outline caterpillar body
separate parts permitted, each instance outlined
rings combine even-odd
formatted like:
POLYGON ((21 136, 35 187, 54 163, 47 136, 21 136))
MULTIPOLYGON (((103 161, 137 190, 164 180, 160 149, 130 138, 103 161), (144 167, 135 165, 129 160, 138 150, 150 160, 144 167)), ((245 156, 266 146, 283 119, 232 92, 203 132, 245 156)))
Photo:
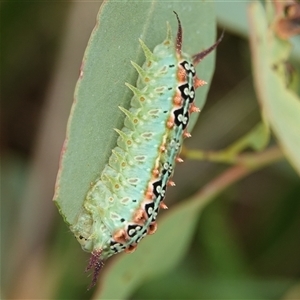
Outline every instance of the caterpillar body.
POLYGON ((175 185, 171 179, 176 162, 183 162, 179 155, 183 139, 191 136, 187 131, 187 127, 191 113, 201 111, 194 105, 195 97, 195 89, 207 83, 196 77, 195 66, 220 43, 222 37, 213 45, 207 49, 192 56, 182 53, 182 29, 178 14, 174 12, 178 22, 178 28, 175 46, 172 41, 171 30, 169 24, 165 41, 154 48, 152 53, 141 39, 140 42, 146 58, 143 68, 132 62, 139 75, 136 87, 126 83, 133 93, 130 110, 120 107, 126 116, 123 128, 114 130, 119 134, 117 143, 99 179, 93 184, 88 192, 81 211, 75 224, 70 227, 72 231, 84 250, 92 253, 87 270, 94 268, 94 273, 91 286, 95 285, 100 271, 106 259, 111 256, 122 251, 131 252, 135 250, 140 240, 148 234, 153 234, 157 229, 156 220, 159 210, 167 208, 163 201, 168 185, 175 185))

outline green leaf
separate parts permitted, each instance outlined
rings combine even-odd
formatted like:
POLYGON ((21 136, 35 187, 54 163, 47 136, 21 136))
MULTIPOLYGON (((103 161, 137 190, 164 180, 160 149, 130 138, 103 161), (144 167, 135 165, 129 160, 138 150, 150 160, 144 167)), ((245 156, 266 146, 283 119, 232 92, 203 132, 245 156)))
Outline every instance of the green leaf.
MULTIPOLYGON (((215 1, 216 13, 217 21, 219 26, 224 28, 228 31, 233 32, 243 37, 248 38, 249 32, 249 25, 247 21, 247 9, 252 0, 240 0, 238 1, 215 1)), ((300 39, 296 36, 297 37, 290 39, 293 46, 292 49, 291 58, 299 63, 300 59, 300 39)))
MULTIPOLYGON (((259 2, 251 3, 249 11, 251 39, 251 48, 253 56, 253 62, 254 76, 256 88, 262 108, 263 115, 275 134, 286 156, 299 175, 300 172, 300 99, 294 92, 288 89, 285 76, 285 63, 289 56, 291 48, 290 44, 286 41, 279 39, 272 30, 272 26, 268 22, 267 15, 263 7, 259 2)), ((274 12, 269 12, 270 18, 274 21, 274 12)))
POLYGON ((267 124, 263 122, 260 122, 251 130, 241 138, 238 140, 233 144, 223 151, 230 157, 238 154, 242 151, 249 147, 256 151, 260 151, 264 149, 267 145, 269 141, 270 137, 270 135, 269 128, 267 124))
MULTIPOLYGON (((67 223, 72 224, 82 205, 91 183, 98 178, 111 153, 111 149, 116 146, 117 135, 112 128, 121 128, 125 117, 117 106, 128 108, 132 95, 131 91, 125 86, 125 82, 135 85, 137 74, 131 65, 130 60, 136 61, 140 65, 145 61, 138 41, 140 37, 151 50, 166 38, 166 21, 170 22, 175 37, 177 24, 173 9, 179 14, 183 26, 184 36, 183 50, 188 53, 194 54, 212 45, 215 39, 215 17, 211 2, 190 2, 141 1, 137 2, 117 1, 119 2, 110 1, 103 4, 100 9, 95 28, 91 35, 82 63, 81 72, 76 88, 74 101, 71 111, 57 179, 54 200, 67 223)), ((214 61, 214 54, 207 57, 199 66, 197 71, 200 78, 209 82, 212 76, 214 61)), ((205 101, 205 97, 208 89, 208 85, 197 90, 197 105, 202 107, 205 101)), ((191 126, 195 123, 196 118, 191 119, 191 126)))

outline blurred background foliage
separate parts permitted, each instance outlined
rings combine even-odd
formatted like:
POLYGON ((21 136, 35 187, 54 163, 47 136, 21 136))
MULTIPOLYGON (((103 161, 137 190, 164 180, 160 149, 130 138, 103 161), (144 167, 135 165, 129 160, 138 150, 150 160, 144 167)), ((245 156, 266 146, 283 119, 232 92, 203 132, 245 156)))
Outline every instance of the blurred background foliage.
MULTIPOLYGON (((1 298, 30 299, 89 299, 94 291, 86 292, 89 280, 83 272, 88 257, 81 249, 69 231, 51 200, 53 194, 61 147, 65 136, 66 124, 73 98, 73 94, 84 50, 95 22, 100 2, 20 2, 9 1, 1 3, 1 145, 1 286, 1 298)), ((233 185, 211 202, 202 213, 188 253, 175 269, 145 282, 131 295, 132 299, 178 298, 205 299, 300 299, 300 238, 300 190, 299 177, 287 161, 283 160, 251 175, 233 185)), ((220 150, 246 134, 261 118, 258 102, 253 86, 246 11, 247 2, 224 2, 215 3, 218 22, 221 29, 225 28, 226 34, 217 52, 216 69, 205 107, 193 132, 193 137, 185 144, 187 148, 209 150, 220 150)), ((184 164, 178 166, 174 177, 177 187, 169 190, 166 201, 169 207, 192 195, 226 168, 225 164, 187 160, 184 164)), ((300 61, 297 52, 292 61, 294 68, 299 70, 300 61)), ((271 144, 277 143, 273 138, 271 144)))

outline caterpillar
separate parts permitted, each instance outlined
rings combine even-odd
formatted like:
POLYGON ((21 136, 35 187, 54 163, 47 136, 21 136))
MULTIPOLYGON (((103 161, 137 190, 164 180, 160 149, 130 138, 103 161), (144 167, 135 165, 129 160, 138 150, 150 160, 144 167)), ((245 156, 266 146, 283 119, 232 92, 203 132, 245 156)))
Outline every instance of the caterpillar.
POLYGON ((175 11, 178 27, 175 45, 173 44, 170 26, 167 22, 167 38, 151 52, 141 39, 140 44, 146 58, 143 68, 131 61, 139 76, 135 87, 126 82, 126 86, 134 93, 129 110, 119 107, 125 115, 124 127, 120 130, 114 129, 119 135, 117 142, 117 146, 113 149, 108 162, 104 168, 99 179, 95 181, 88 191, 81 211, 75 224, 70 227, 72 231, 84 250, 92 253, 86 271, 94 269, 93 279, 90 288, 96 284, 99 273, 107 258, 122 251, 133 252, 140 240, 148 234, 153 234, 157 228, 156 220, 159 210, 167 208, 164 199, 167 187, 176 185, 171 180, 176 162, 183 162, 179 155, 183 139, 191 136, 187 129, 191 113, 201 111, 195 105, 195 90, 207 83, 196 77, 195 66, 208 54, 215 49, 222 39, 223 35, 209 48, 192 56, 182 52, 182 27, 178 15, 175 11))

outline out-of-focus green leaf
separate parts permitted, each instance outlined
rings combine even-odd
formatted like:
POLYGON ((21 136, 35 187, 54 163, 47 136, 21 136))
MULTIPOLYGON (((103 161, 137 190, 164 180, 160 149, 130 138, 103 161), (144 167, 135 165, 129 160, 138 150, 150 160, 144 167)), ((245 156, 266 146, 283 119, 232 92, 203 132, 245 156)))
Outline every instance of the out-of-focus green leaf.
POLYGON ((290 300, 299 298, 300 294, 300 283, 298 283, 300 282, 296 283, 287 290, 282 298, 282 300, 290 300))
POLYGON ((268 125, 263 122, 261 122, 255 126, 252 130, 232 145, 228 147, 225 151, 229 156, 235 155, 244 150, 245 148, 250 147, 257 151, 261 151, 262 150, 266 147, 268 143, 270 138, 270 134, 268 125))
MULTIPOLYGON (((80 77, 77 84, 74 102, 68 124, 66 140, 64 144, 56 186, 54 200, 67 223, 72 224, 82 204, 91 183, 98 178, 107 161, 112 149, 116 145, 117 135, 112 129, 122 127, 124 115, 118 108, 119 105, 128 109, 132 94, 125 85, 125 81, 135 85, 137 74, 130 64, 130 59, 141 65, 145 59, 137 39, 141 38, 151 50, 166 38, 166 21, 170 21, 174 38, 177 30, 177 22, 172 10, 177 12, 182 22, 184 33, 183 50, 188 53, 195 53, 209 47, 215 41, 215 17, 211 2, 190 2, 141 1, 137 2, 117 1, 119 2, 110 1, 103 4, 100 9, 96 25, 89 42, 83 59, 80 77)), ((213 53, 201 63, 197 71, 199 77, 209 82, 212 75, 214 60, 213 53)), ((209 85, 197 90, 197 105, 202 107, 205 102, 205 98, 209 85)), ((191 125, 195 123, 195 117, 192 118, 191 125)))
POLYGON ((256 88, 265 118, 269 123, 277 138, 285 154, 300 175, 300 99, 295 93, 286 87, 286 81, 284 69, 285 63, 289 56, 291 47, 289 43, 276 37, 267 19, 267 15, 259 1, 251 4, 249 11, 250 24, 251 28, 250 32, 251 48, 253 56, 253 65, 256 88))
MULTIPOLYGON (((219 25, 229 31, 248 38, 249 32, 249 25, 247 21, 247 9, 250 4, 253 0, 241 0, 239 1, 215 1, 216 13, 217 21, 219 25)), ((291 57, 295 60, 299 62, 300 60, 300 39, 296 37, 291 39, 292 47, 291 57)))
MULTIPOLYGON (((212 299, 217 300, 221 299, 234 300, 262 299, 267 300, 271 299, 292 300, 299 299, 295 296, 293 297, 279 298, 291 285, 291 279, 271 277, 254 276, 224 277, 213 276, 205 274, 198 276, 193 273, 180 273, 181 270, 177 268, 173 273, 167 276, 155 278, 143 286, 140 291, 135 294, 131 299, 212 299)), ((294 291, 292 291, 291 295, 297 295, 297 286, 294 291)))

